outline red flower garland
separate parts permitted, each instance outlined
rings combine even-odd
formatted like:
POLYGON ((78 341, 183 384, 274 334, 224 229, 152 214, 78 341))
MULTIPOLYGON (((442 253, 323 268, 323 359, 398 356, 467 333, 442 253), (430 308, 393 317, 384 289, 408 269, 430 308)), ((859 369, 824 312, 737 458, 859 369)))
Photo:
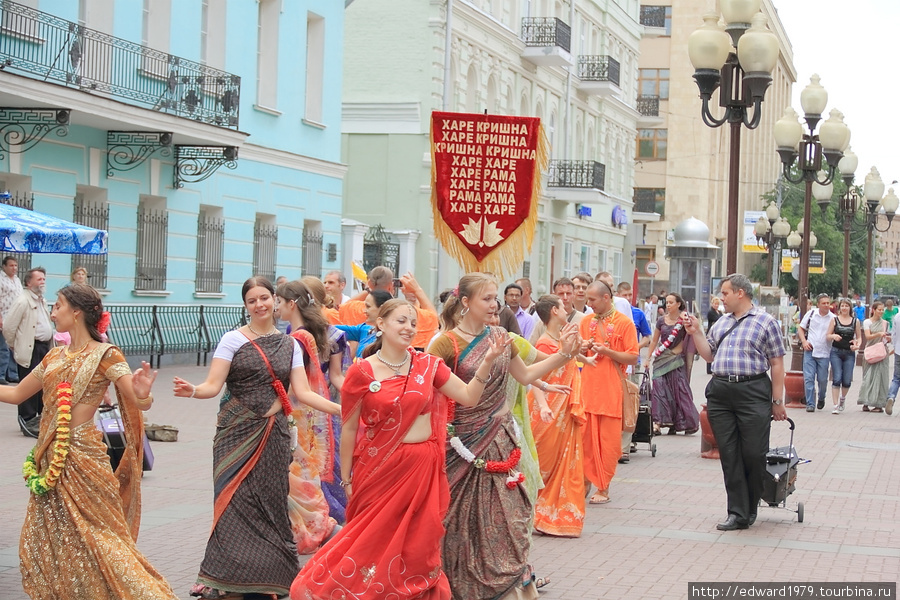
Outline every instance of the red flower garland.
MULTIPOLYGON (((516 446, 511 452, 506 461, 496 461, 492 460, 484 461, 484 468, 487 472, 496 473, 502 473, 509 472, 517 466, 521 458, 521 449, 516 446)), ((455 414, 455 409, 456 403, 452 400, 448 400, 447 415, 448 429, 448 433, 451 437, 455 436, 454 426, 452 424, 455 414)), ((519 473, 520 478, 518 482, 524 481, 524 475, 519 473)), ((510 486, 509 482, 506 484, 512 489, 515 485, 510 486)), ((480 461, 484 459, 476 459, 480 461)))
POLYGON ((277 379, 274 379, 272 384, 280 400, 282 409, 286 417, 290 417, 293 412, 293 408, 291 404, 287 393, 281 381, 277 379))
POLYGON ((97 330, 101 335, 106 333, 111 321, 111 316, 109 312, 103 311, 97 325, 97 330))

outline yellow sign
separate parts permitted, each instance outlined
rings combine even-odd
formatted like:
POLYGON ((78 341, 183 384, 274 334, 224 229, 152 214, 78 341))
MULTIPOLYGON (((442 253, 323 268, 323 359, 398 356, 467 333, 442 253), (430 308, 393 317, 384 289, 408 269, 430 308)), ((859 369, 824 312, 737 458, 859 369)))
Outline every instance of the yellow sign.
MULTIPOLYGON (((812 250, 809 265, 809 274, 821 274, 825 273, 825 255, 824 250, 812 250)), ((794 267, 799 263, 799 258, 792 255, 792 250, 782 250, 781 271, 786 273, 790 273, 794 267)))

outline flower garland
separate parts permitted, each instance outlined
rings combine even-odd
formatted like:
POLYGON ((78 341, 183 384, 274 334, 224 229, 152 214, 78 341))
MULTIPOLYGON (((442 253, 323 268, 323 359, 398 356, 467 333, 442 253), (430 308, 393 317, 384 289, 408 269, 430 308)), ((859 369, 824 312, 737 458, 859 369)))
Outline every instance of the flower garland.
POLYGON ((487 460, 475 456, 463 443, 459 437, 455 435, 455 427, 452 423, 455 416, 455 402, 449 399, 447 413, 447 432, 450 437, 450 444, 460 457, 477 468, 490 473, 508 473, 505 486, 509 489, 514 489, 521 483, 525 483, 525 475, 515 469, 521 458, 521 450, 518 446, 519 430, 517 424, 513 421, 516 433, 516 440, 517 446, 510 453, 509 457, 504 461, 487 460))
POLYGON ((682 330, 684 326, 681 318, 679 318, 670 334, 654 351, 652 355, 652 359, 659 357, 665 350, 669 348, 682 330))
POLYGON ((602 340, 605 346, 610 347, 610 340, 615 330, 614 325, 610 317, 615 314, 616 310, 615 308, 611 308, 606 314, 598 314, 593 317, 590 323, 590 335, 592 339, 595 338, 598 329, 598 325, 601 320, 606 324, 606 333, 605 340, 602 340))
POLYGON ((43 495, 56 486, 64 468, 69 449, 72 388, 70 382, 62 382, 57 387, 57 422, 53 456, 45 473, 41 475, 35 461, 35 448, 31 450, 26 459, 23 466, 23 474, 27 486, 31 492, 37 495, 43 495))
POLYGON ((280 400, 282 410, 287 418, 290 438, 291 439, 290 446, 291 452, 295 451, 298 445, 298 433, 297 422, 293 415, 293 407, 286 391, 281 381, 275 378, 272 384, 280 400))

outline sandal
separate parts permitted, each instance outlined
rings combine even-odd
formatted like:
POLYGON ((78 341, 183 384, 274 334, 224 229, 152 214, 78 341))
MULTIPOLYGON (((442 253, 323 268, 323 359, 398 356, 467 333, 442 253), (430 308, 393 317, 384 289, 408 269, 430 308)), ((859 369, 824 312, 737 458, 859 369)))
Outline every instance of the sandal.
POLYGON ((870 412, 870 407, 869 409, 868 405, 863 405, 862 410, 864 412, 870 412))
POLYGON ((610 502, 609 496, 602 494, 598 492, 591 497, 588 504, 605 504, 610 502))
POLYGON ((535 587, 536 589, 540 589, 551 583, 550 577, 538 577, 534 579, 535 587))
POLYGON ((883 411, 883 409, 879 407, 875 407, 877 408, 873 408, 868 412, 877 413, 882 413, 883 411))

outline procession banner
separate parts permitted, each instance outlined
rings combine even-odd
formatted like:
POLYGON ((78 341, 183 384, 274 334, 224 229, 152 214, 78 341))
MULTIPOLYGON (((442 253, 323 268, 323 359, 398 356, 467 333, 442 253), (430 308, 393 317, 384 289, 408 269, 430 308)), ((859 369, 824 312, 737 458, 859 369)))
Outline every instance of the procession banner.
POLYGON ((435 235, 445 249, 468 272, 490 272, 502 278, 517 271, 531 247, 537 223, 537 208, 541 185, 541 174, 546 168, 549 155, 549 148, 539 118, 442 112, 433 112, 431 127, 432 175, 432 206, 434 218, 435 235))

